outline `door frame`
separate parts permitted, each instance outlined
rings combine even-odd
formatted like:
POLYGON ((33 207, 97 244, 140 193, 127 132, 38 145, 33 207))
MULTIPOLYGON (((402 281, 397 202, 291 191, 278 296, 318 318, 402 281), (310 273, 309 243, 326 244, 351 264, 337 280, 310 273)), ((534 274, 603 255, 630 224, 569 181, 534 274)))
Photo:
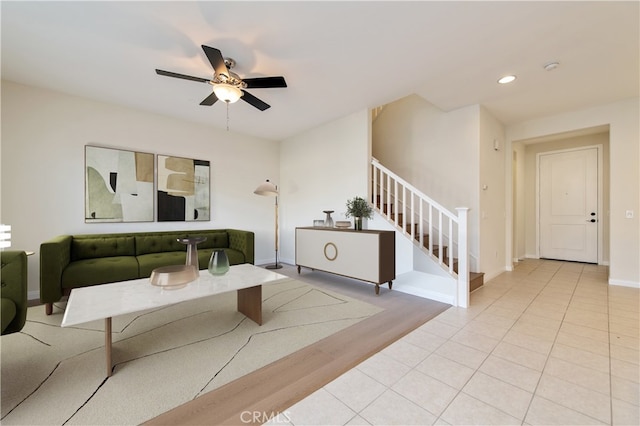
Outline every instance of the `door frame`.
POLYGON ((598 210, 597 233, 597 265, 603 264, 603 222, 602 218, 604 214, 603 194, 604 186, 603 172, 604 168, 603 157, 603 144, 596 145, 587 145, 574 148, 548 151, 542 152, 536 154, 536 194, 535 199, 536 203, 535 207, 536 217, 536 257, 540 259, 540 158, 542 155, 557 154, 593 149, 597 149, 597 206, 598 210))

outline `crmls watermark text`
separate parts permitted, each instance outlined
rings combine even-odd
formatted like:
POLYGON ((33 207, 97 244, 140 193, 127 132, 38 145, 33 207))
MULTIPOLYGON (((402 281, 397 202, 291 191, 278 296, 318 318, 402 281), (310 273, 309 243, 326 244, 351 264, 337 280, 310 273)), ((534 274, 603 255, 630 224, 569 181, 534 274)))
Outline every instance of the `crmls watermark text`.
POLYGON ((243 411, 240 416, 240 420, 244 423, 257 423, 262 424, 268 422, 272 424, 279 424, 277 423, 287 424, 291 423, 291 419, 286 411, 281 413, 275 412, 249 411, 243 411))

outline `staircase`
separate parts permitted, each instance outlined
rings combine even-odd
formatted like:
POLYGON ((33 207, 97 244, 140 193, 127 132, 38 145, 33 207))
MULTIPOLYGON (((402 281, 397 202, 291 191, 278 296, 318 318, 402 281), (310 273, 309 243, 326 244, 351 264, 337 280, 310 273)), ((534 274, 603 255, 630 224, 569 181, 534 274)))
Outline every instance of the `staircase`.
POLYGON ((408 238, 427 256, 435 262, 457 282, 455 306, 468 307, 469 293, 483 285, 484 273, 469 272, 469 256, 467 246, 467 208, 456 208, 457 214, 446 209, 382 165, 373 157, 371 163, 372 170, 371 201, 377 212, 395 226, 397 231, 408 238))

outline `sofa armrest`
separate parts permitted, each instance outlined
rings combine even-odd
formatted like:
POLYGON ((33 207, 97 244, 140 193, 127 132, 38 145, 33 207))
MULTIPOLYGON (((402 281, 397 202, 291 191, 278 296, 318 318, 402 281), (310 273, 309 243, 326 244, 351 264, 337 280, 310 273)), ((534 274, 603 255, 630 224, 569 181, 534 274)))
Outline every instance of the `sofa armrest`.
POLYGON ((72 235, 63 235, 44 242, 40 246, 40 300, 44 303, 51 303, 59 301, 62 297, 62 274, 64 270, 70 262, 71 256, 71 249, 72 235))
POLYGON ((255 259, 254 248, 254 233, 250 231, 231 229, 226 229, 229 236, 229 248, 237 250, 242 252, 245 257, 246 263, 254 264, 255 259))
POLYGON ((8 250, 0 253, 1 263, 1 269, 0 273, 1 281, 1 298, 11 300, 15 306, 15 314, 9 323, 5 324, 3 320, 2 329, 2 335, 20 331, 23 327, 26 321, 27 311, 28 284, 27 275, 28 270, 27 265, 27 256, 25 251, 14 251, 8 250))

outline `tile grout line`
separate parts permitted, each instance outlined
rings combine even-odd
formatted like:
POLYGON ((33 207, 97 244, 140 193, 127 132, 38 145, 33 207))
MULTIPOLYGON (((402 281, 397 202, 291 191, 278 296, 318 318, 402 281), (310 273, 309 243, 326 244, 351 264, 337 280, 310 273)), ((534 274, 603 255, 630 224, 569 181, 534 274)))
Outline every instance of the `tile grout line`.
MULTIPOLYGON (((560 322, 560 326, 557 331, 550 349, 546 359, 535 387, 531 393, 531 397, 528 404, 523 416, 521 420, 521 424, 524 424, 530 409, 538 387, 544 373, 545 368, 554 346, 561 326, 564 320, 570 301, 565 309, 565 313, 562 320, 560 322)), ((523 311, 522 313, 514 323, 514 325, 520 320, 526 311, 531 305, 540 295, 553 279, 561 268, 558 268, 545 283, 545 285, 537 292, 535 297, 531 301, 523 311)), ((572 298, 575 291, 575 287, 577 287, 577 282, 574 286, 574 289, 572 293, 572 298)), ((538 266, 534 271, 540 267, 538 266)), ((514 327, 512 326, 509 330, 510 330, 514 327)))
POLYGON ((607 285, 606 289, 607 297, 607 326, 608 348, 609 354, 608 352, 609 381, 609 393, 610 391, 609 399, 610 405, 609 409, 610 415, 609 424, 613 424, 613 389, 612 362, 611 339, 611 310, 609 294, 609 288, 607 285))
MULTIPOLYGON (((441 414, 438 416, 438 420, 446 421, 440 417, 446 411, 454 400, 462 393, 463 393, 467 396, 477 400, 490 406, 497 410, 502 412, 512 417, 515 417, 510 414, 499 408, 485 402, 473 396, 468 394, 463 391, 464 387, 472 380, 479 371, 482 366, 486 361, 493 353, 495 351, 495 347, 489 352, 485 358, 475 370, 466 382, 461 387, 461 388, 443 410, 441 414)), ((484 312, 495 303, 504 297, 515 288, 515 284, 510 284, 509 289, 498 298, 496 299, 484 309, 480 313, 474 317, 474 319, 478 317, 482 312, 484 312)), ((500 343, 504 341, 504 337, 511 331, 517 322, 522 316, 526 311, 526 307, 522 312, 500 339, 500 343)), ((547 286, 549 282, 557 272, 557 270, 548 280, 544 286, 536 294, 536 295, 527 306, 527 309, 533 302, 547 286)), ((523 424, 534 396, 535 396, 535 389, 534 392, 531 392, 532 396, 526 411, 520 423, 523 424)), ((538 266, 530 271, 526 276, 530 275, 540 267, 538 266)), ((520 388, 497 378, 493 378, 495 379, 515 387, 520 388)), ((446 341, 451 341, 451 338, 455 336, 456 334, 462 330, 462 328, 459 330, 446 341)), ((521 284, 521 280, 518 280, 518 284, 521 284)))
MULTIPOLYGON (((561 327, 563 323, 564 323, 567 311, 568 311, 577 289, 583 276, 584 266, 581 270, 580 275, 574 287, 574 290, 565 310, 565 313, 561 322, 561 327)), ((551 356, 551 352, 556 344, 558 334, 560 330, 559 329, 554 340, 551 351, 550 351, 548 356, 543 367, 542 373, 534 391, 534 397, 541 379, 548 362, 548 361, 551 356)), ((568 407, 555 401, 550 402, 554 403, 571 410, 578 412, 583 415, 591 418, 599 422, 602 421, 598 419, 589 414, 575 410, 574 408, 568 407)), ((612 424, 612 405, 610 402, 610 418, 608 424, 612 424)), ((572 384, 578 386, 585 389, 590 390, 579 384, 572 384)), ((541 396, 537 396, 540 398, 550 401, 550 400, 541 396)), ((607 289, 607 304, 608 306, 608 287, 607 289)), ((611 358, 609 355, 609 365, 611 365, 611 358)), ((609 377, 611 378, 611 368, 609 372, 609 377)), ((609 307, 607 306, 607 313, 609 313, 609 307)), ((609 378, 610 388, 611 386, 611 380, 609 378)), ((612 397, 610 394, 610 401, 612 397)), ((530 406, 527 411, 528 414, 530 406)), ((608 322, 610 321, 608 318, 608 322)), ((577 348, 581 350, 583 349, 577 348)))
MULTIPOLYGON (((557 331, 548 354, 542 367, 540 376, 532 393, 532 397, 530 402, 528 406, 523 419, 523 424, 531 408, 531 405, 536 394, 541 381, 550 358, 557 341, 558 335, 563 324, 570 306, 573 299, 581 277, 583 272, 584 267, 581 267, 580 274, 573 287, 573 290, 571 294, 571 297, 566 305, 564 313, 560 322, 560 326, 557 331)), ((553 275, 550 279, 545 286, 545 289, 548 284, 558 272, 559 268, 553 275)))

